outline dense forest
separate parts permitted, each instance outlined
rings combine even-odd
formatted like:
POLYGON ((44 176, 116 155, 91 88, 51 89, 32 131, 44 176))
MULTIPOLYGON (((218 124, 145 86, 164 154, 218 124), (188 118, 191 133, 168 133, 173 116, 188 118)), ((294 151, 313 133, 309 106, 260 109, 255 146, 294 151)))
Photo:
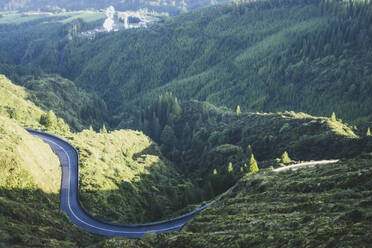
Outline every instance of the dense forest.
POLYGON ((11 26, 3 26, 1 45, 1 58, 23 68, 39 68, 48 73, 59 73, 86 90, 98 92, 117 119, 110 122, 111 127, 135 127, 140 109, 133 106, 146 106, 161 93, 170 91, 181 100, 195 99, 233 108, 239 105, 246 111, 263 111, 267 112, 291 110, 329 116, 333 111, 342 119, 358 124, 371 122, 371 105, 365 103, 371 101, 371 28, 372 8, 369 1, 276 1, 238 2, 201 9, 175 18, 170 18, 148 29, 130 30, 101 36, 90 42, 76 35, 72 42, 66 37, 86 28, 84 22, 79 21, 59 27, 39 24, 31 28, 28 24, 19 25, 16 30, 11 26), (48 26, 55 31, 54 38, 45 34, 48 26), (15 51, 9 48, 14 46, 14 40, 20 42, 15 51), (19 40, 20 33, 25 38, 19 40), (37 32, 28 33, 35 28, 37 32))

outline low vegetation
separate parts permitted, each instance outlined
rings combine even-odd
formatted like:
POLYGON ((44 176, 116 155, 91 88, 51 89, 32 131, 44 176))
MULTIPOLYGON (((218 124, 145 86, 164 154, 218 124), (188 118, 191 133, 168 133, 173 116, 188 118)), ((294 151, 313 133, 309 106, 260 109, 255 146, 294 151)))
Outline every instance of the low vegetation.
POLYGON ((372 154, 365 154, 356 158, 343 160, 336 164, 324 165, 293 171, 289 170, 278 173, 269 171, 244 176, 237 184, 224 194, 219 197, 214 204, 192 220, 180 233, 166 234, 144 238, 142 242, 132 243, 118 239, 109 240, 101 243, 98 247, 109 246, 114 247, 145 247, 201 247, 290 247, 366 247, 371 243, 372 217, 372 187, 370 178, 372 174, 372 154))

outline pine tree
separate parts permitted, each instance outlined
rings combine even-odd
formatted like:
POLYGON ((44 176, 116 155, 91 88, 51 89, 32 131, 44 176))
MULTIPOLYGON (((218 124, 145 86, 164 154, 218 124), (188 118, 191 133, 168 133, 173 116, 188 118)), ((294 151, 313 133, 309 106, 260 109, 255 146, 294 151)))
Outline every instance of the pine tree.
POLYGON ((213 170, 213 175, 217 175, 218 173, 216 169, 213 170))
POLYGON ((331 116, 331 120, 335 122, 337 121, 335 113, 333 112, 331 116))
POLYGON ((107 130, 104 123, 101 129, 100 128, 100 133, 107 133, 107 130))
POLYGON ((239 118, 241 114, 241 110, 239 105, 237 105, 236 110, 236 114, 239 118))
POLYGON ((282 154, 281 158, 281 162, 285 164, 292 162, 291 161, 290 157, 289 157, 287 152, 286 151, 282 154))
POLYGON ((89 126, 89 131, 92 132, 94 132, 92 125, 89 126))
POLYGON ((232 162, 229 162, 228 167, 228 173, 232 173, 233 171, 233 169, 232 162))
POLYGON ((366 136, 371 136, 371 132, 369 126, 367 130, 366 136))
POLYGON ((253 153, 251 156, 249 165, 250 173, 251 174, 257 173, 259 170, 258 165, 255 159, 253 153))

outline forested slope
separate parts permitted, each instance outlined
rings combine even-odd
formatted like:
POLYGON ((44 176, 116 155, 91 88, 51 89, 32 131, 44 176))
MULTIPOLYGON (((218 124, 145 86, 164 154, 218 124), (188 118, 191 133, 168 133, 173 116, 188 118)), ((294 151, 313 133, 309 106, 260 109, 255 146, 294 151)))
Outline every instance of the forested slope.
MULTIPOLYGON (((34 27, 31 23, 13 26, 0 25, 6 35, 1 38, 2 71, 13 78, 20 74, 38 74, 41 70, 51 73, 58 73, 74 82, 79 87, 96 92, 103 98, 110 111, 120 119, 129 120, 121 127, 132 127, 141 105, 146 106, 162 92, 171 91, 181 100, 196 99, 234 108, 239 104, 244 110, 269 112, 289 110, 327 116, 334 112, 341 118, 353 122, 365 123, 370 121, 371 105, 366 103, 371 102, 371 60, 372 28, 367 24, 372 22, 372 9, 370 1, 315 1, 293 0, 284 1, 263 0, 251 2, 236 2, 202 9, 168 19, 147 29, 130 30, 99 36, 94 40, 81 39, 77 34, 91 26, 80 20, 63 25, 51 21, 47 26, 38 21, 34 27), (9 52, 14 38, 18 43, 15 51, 9 52), (17 38, 21 33, 26 36, 22 42, 17 38), (38 31, 31 35, 33 27, 38 31)), ((111 121, 111 126, 116 127, 120 121, 111 121)))
POLYGON ((101 93, 109 107, 116 113, 131 112, 135 103, 147 104, 154 97, 165 91, 171 91, 181 99, 197 99, 235 108, 238 103, 244 110, 273 111, 295 110, 320 115, 328 115, 334 111, 339 116, 350 121, 370 119, 371 105, 366 103, 371 101, 371 43, 372 29, 366 24, 371 22, 372 10, 370 2, 360 1, 306 1, 262 1, 223 5, 195 11, 166 21, 149 29, 127 31, 102 37, 93 41, 77 40, 67 43, 62 49, 65 53, 63 64, 56 69, 54 64, 42 68, 47 71, 58 72, 74 81, 81 87, 101 93))

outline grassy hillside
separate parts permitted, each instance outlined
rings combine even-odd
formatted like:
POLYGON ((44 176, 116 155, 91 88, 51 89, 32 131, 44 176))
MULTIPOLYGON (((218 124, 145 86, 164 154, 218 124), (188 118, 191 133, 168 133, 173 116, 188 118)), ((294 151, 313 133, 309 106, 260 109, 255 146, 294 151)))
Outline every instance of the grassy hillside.
POLYGON ((13 119, 26 126, 35 128, 40 127, 39 121, 41 114, 44 112, 39 108, 32 102, 28 100, 29 94, 24 88, 15 85, 8 79, 4 75, 0 75, 0 115, 13 119))
POLYGON ((73 226, 59 209, 59 190, 61 179, 61 170, 58 158, 52 151, 49 146, 38 139, 31 137, 16 121, 0 116, 0 172, 1 176, 0 181, 0 244, 3 247, 74 247, 89 244, 99 239, 73 226))
POLYGON ((4 75, 0 75, 0 114, 16 120, 20 123, 27 127, 41 127, 40 122, 40 116, 46 111, 52 110, 56 113, 58 117, 62 118, 70 125, 73 130, 81 130, 91 125, 97 130, 103 125, 104 120, 108 118, 108 112, 105 103, 98 97, 94 94, 86 92, 76 87, 74 83, 59 76, 55 75, 46 75, 36 79, 31 77, 22 77, 22 83, 27 89, 15 85, 8 79, 4 75))
POLYGON ((192 220, 180 233, 161 235, 154 237, 149 236, 141 242, 133 243, 118 239, 114 239, 103 242, 97 247, 123 247, 201 247, 326 247, 368 247, 371 241, 372 195, 371 186, 372 167, 371 169, 372 154, 366 154, 355 159, 343 160, 337 164, 317 166, 313 168, 300 169, 296 171, 268 172, 245 176, 232 188, 216 200, 214 204, 192 220))

